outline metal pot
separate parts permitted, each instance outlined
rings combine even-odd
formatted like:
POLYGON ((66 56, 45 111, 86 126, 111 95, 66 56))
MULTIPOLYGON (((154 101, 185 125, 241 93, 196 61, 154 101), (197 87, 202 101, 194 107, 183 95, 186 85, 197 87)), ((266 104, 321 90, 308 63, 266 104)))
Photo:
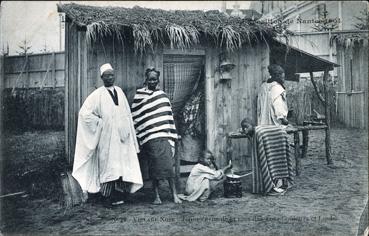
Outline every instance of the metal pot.
POLYGON ((224 196, 227 198, 232 198, 236 197, 237 198, 241 198, 242 196, 242 185, 241 178, 247 176, 251 174, 252 173, 242 174, 244 175, 239 175, 231 173, 226 175, 226 179, 223 185, 224 189, 224 196))
POLYGON ((229 174, 227 176, 226 174, 226 179, 223 185, 224 189, 224 196, 227 198, 234 198, 232 197, 241 198, 242 196, 242 185, 241 178, 239 175, 229 174))

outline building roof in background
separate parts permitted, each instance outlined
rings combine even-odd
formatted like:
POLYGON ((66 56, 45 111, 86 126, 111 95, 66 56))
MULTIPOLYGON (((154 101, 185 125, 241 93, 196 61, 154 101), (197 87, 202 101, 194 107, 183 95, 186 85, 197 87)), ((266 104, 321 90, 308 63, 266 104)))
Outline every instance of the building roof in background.
POLYGON ((87 37, 93 41, 102 36, 111 35, 116 35, 119 39, 123 40, 123 32, 131 34, 134 40, 134 47, 135 51, 143 51, 147 48, 152 48, 155 43, 159 43, 168 42, 174 48, 186 48, 199 43, 203 36, 208 41, 214 42, 216 46, 232 50, 239 48, 243 45, 256 41, 263 41, 278 34, 278 30, 269 23, 252 20, 248 18, 233 17, 219 11, 181 10, 168 11, 159 9, 153 9, 138 7, 129 8, 119 7, 101 7, 82 5, 72 3, 58 5, 58 11, 65 13, 68 18, 78 25, 87 29, 87 37))
MULTIPOLYGON (((251 20, 257 20, 261 18, 262 16, 262 14, 257 11, 253 9, 242 9, 238 10, 242 13, 243 18, 251 20)), ((226 13, 229 15, 231 15, 231 13, 235 10, 233 9, 226 9, 226 13)))
POLYGON ((271 48, 272 54, 272 63, 282 64, 284 68, 291 79, 293 74, 298 73, 304 73, 324 71, 326 69, 333 70, 334 67, 338 67, 339 65, 335 63, 330 61, 314 55, 295 47, 288 45, 283 42, 279 40, 275 39, 271 48))

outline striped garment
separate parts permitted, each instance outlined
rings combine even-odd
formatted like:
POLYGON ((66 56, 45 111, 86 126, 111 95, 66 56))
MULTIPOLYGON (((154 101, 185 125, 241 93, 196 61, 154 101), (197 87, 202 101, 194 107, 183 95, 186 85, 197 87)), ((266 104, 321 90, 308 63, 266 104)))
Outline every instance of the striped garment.
POLYGON ((271 191, 278 178, 279 179, 285 179, 292 183, 293 179, 292 161, 291 158, 287 134, 282 128, 274 125, 267 125, 263 126, 257 126, 255 129, 255 134, 253 138, 253 153, 252 157, 253 179, 253 193, 267 193, 271 191))
POLYGON ((141 146, 150 140, 157 138, 164 137, 168 138, 171 145, 174 146, 174 143, 177 138, 177 133, 174 121, 173 116, 170 100, 164 92, 160 90, 151 91, 146 88, 137 89, 131 109, 136 133, 139 143, 141 146))

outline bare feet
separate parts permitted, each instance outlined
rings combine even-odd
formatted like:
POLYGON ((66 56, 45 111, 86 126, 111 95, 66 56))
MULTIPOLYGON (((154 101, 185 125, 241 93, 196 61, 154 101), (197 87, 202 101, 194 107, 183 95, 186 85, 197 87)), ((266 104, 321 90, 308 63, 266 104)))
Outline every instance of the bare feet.
POLYGON ((161 205, 162 203, 161 199, 159 198, 155 198, 155 200, 153 202, 154 205, 161 205))
POLYGON ((181 202, 182 204, 182 200, 180 199, 179 198, 177 195, 174 195, 174 203, 180 204, 181 202))

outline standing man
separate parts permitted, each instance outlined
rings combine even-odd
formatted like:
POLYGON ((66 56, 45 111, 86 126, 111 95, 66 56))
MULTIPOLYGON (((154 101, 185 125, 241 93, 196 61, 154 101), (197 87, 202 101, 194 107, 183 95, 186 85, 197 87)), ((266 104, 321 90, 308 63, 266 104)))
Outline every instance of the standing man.
POLYGON ((276 126, 284 125, 288 125, 287 114, 288 116, 288 109, 287 105, 285 88, 284 84, 285 80, 285 76, 284 69, 280 66, 276 64, 271 64, 273 65, 268 66, 269 73, 272 77, 262 84, 259 92, 257 108, 258 125, 278 125, 276 126))
POLYGON ((125 96, 121 88, 114 85, 115 78, 113 67, 109 64, 103 64, 100 69, 100 75, 104 85, 92 92, 86 99, 79 112, 75 152, 73 170, 73 176, 79 183, 84 192, 95 193, 100 192, 104 198, 106 203, 114 205, 123 203, 122 198, 116 193, 127 190, 131 193, 135 192, 143 186, 143 182, 137 155, 139 149, 136 137, 129 105, 125 96))
POLYGON ((181 200, 178 198, 174 182, 173 159, 174 153, 174 147, 177 136, 176 128, 174 122, 172 110, 169 98, 167 96, 163 91, 157 88, 159 81, 160 72, 155 70, 155 68, 151 67, 146 70, 145 74, 146 78, 145 83, 145 87, 137 90, 132 106, 132 114, 139 143, 148 159, 149 171, 149 175, 152 182, 155 194, 155 198, 153 204, 162 204, 158 190, 159 180, 166 179, 168 180, 173 196, 174 202, 181 203, 181 200))

